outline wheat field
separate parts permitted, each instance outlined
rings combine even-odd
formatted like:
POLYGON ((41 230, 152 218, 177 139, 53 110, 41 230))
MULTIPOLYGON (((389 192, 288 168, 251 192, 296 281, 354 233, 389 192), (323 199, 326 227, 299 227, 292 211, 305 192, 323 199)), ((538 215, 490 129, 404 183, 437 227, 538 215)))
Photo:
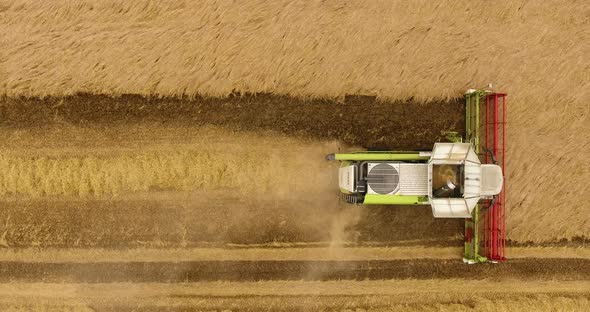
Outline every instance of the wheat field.
MULTIPOLYGON (((508 93, 508 238, 520 242, 532 241, 539 242, 590 236, 590 216, 583 200, 590 174, 586 159, 590 146, 590 74, 590 5, 585 1, 499 1, 492 4, 484 1, 373 1, 346 3, 337 1, 250 1, 237 4, 230 1, 80 1, 2 0, 0 6, 0 94, 8 97, 31 96, 59 96, 81 92, 115 95, 131 93, 155 96, 225 96, 232 92, 268 92, 295 96, 337 98, 349 94, 366 94, 393 100, 412 98, 420 100, 458 97, 465 88, 493 83, 496 89, 508 93)), ((59 195, 116 194, 127 189, 143 190, 155 187, 184 189, 204 181, 220 184, 229 183, 220 178, 221 164, 215 165, 210 175, 190 170, 189 162, 207 162, 206 155, 186 151, 165 155, 155 152, 127 152, 114 156, 47 157, 39 156, 23 159, 3 152, 0 159, 3 172, 14 172, 2 177, 0 194, 59 195), (167 172, 142 173, 140 169, 160 167, 167 172), (186 172, 185 179, 178 179, 177 171, 186 172)), ((239 179, 248 173, 230 171, 223 173, 239 179)))

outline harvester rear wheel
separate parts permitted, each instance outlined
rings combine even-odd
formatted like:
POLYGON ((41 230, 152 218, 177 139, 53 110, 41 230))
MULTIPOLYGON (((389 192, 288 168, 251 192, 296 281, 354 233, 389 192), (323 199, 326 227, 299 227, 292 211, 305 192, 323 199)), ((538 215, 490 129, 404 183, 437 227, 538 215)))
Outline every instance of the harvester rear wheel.
POLYGON ((340 193, 340 199, 350 204, 362 204, 364 200, 364 197, 360 195, 352 194, 348 194, 340 193))

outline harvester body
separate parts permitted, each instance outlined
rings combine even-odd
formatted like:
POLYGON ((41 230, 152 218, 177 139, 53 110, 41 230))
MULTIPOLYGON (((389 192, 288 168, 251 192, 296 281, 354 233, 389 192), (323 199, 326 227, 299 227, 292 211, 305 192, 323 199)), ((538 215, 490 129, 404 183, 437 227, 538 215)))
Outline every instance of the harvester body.
POLYGON ((434 218, 469 218, 474 208, 480 200, 498 194, 502 189, 503 179, 500 167, 491 163, 482 165, 471 143, 436 143, 432 151, 422 152, 360 152, 345 154, 329 154, 328 159, 340 160, 341 164, 339 171, 339 186, 343 199, 348 202, 357 204, 412 205, 431 205, 434 218))

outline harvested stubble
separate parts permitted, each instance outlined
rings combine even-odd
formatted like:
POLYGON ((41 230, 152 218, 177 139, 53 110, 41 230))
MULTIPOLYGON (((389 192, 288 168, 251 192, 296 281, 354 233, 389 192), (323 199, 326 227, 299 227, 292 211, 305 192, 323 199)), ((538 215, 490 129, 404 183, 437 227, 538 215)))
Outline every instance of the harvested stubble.
MULTIPOLYGON (((115 196, 128 193, 157 190, 189 191, 204 188, 234 188, 238 186, 244 187, 250 185, 247 181, 261 169, 262 165, 269 159, 254 153, 242 154, 238 157, 226 154, 212 155, 206 152, 192 151, 164 151, 160 152, 130 152, 119 155, 97 156, 93 155, 56 157, 49 156, 23 157, 11 155, 0 155, 0 170, 6 174, 0 175, 0 195, 15 194, 33 197, 54 196, 77 196, 85 198, 89 197, 115 196), (251 163, 255 166, 240 167, 239 162, 251 163)), ((272 176, 259 176, 257 187, 262 188, 272 183, 272 176)))
POLYGON ((138 125, 120 124, 107 127, 56 126, 49 128, 13 129, 0 138, 0 143, 5 149, 0 152, 3 161, 0 221, 0 243, 9 246, 75 247, 172 246, 200 246, 204 242, 249 244, 274 242, 363 241, 395 242, 417 240, 427 244, 455 244, 460 234, 461 220, 433 219, 429 207, 373 207, 345 206, 339 203, 337 193, 337 163, 322 160, 325 154, 339 149, 339 144, 292 138, 271 133, 267 134, 236 132, 214 127, 191 127, 172 125, 144 124, 138 125))
POLYGON ((23 152, 0 152, 0 196, 14 195, 18 197, 31 198, 70 196, 85 198, 97 198, 117 196, 150 191, 170 191, 175 192, 222 189, 227 192, 254 196, 265 192, 292 193, 300 194, 304 192, 314 194, 329 187, 329 181, 320 187, 309 185, 309 181, 331 180, 334 176, 325 174, 329 172, 328 164, 310 165, 305 157, 294 157, 289 153, 321 154, 320 145, 316 145, 315 149, 263 151, 252 148, 237 152, 222 151, 208 148, 204 141, 200 148, 175 148, 163 147, 159 150, 93 150, 47 154, 35 150, 23 152), (299 168, 305 166, 316 170, 302 171, 294 170, 292 166, 299 168))

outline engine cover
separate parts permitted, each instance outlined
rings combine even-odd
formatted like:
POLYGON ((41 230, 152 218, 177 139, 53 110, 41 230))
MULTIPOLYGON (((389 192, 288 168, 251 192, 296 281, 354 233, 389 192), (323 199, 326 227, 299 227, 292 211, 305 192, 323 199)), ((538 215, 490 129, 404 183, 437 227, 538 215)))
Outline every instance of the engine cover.
POLYGON ((399 173, 399 163, 367 163, 367 180, 368 188, 367 193, 369 194, 392 195, 398 192, 399 188, 399 182, 400 178, 399 173))

